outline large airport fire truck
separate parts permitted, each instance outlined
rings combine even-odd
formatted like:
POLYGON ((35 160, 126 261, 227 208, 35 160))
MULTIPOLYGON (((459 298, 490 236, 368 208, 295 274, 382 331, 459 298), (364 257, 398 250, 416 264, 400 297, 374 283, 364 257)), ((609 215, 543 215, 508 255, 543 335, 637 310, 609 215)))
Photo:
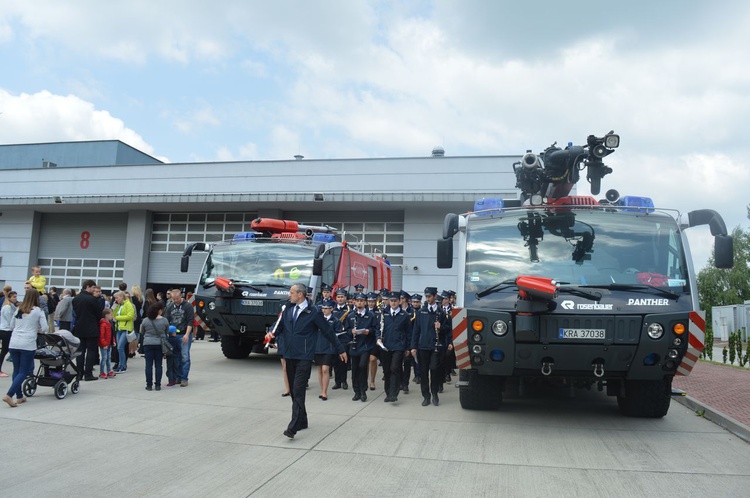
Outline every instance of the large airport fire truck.
POLYGON ((538 384, 605 389, 608 395, 616 396, 620 411, 627 416, 662 417, 668 412, 674 375, 688 375, 704 347, 705 315, 699 311, 695 274, 685 232, 696 225, 708 225, 714 238, 714 260, 717 268, 733 267, 733 242, 719 213, 707 208, 684 213, 655 207, 650 198, 630 195, 622 196, 613 189, 597 200, 602 178, 613 171, 602 161, 619 146, 619 136, 611 132, 602 137, 589 136, 585 145, 551 146, 538 155, 529 151, 513 166, 520 195, 516 200, 481 199, 472 213, 446 215, 437 256, 439 268, 452 267, 457 246, 459 292, 453 332, 459 369, 460 404, 466 409, 497 409, 505 393, 522 394, 538 384), (569 195, 584 171, 593 195, 569 195))
POLYGON ((197 312, 210 328, 220 333, 222 351, 226 357, 234 359, 247 357, 255 346, 262 346, 265 333, 274 325, 293 283, 307 284, 312 299, 319 295, 323 283, 329 286, 335 291, 340 288, 349 291, 358 283, 369 289, 391 288, 391 270, 383 258, 358 251, 349 244, 331 227, 301 225, 295 221, 266 218, 258 218, 251 223, 252 231, 235 234, 231 240, 212 244, 200 242, 188 245, 182 257, 181 272, 188 272, 190 255, 195 251, 208 251, 194 296, 197 312))

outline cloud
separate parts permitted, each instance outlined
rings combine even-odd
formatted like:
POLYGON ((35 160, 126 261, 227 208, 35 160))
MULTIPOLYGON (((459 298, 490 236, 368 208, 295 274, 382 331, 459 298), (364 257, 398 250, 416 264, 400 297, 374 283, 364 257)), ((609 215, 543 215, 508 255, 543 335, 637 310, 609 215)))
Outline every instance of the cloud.
POLYGON ((94 105, 72 95, 65 96, 55 95, 47 91, 43 91, 33 94, 14 95, 0 88, 0 135, 5 143, 26 143, 63 141, 104 140, 118 139, 148 154, 154 154, 154 148, 133 130, 125 126, 123 121, 112 116, 109 112, 95 109, 94 105))

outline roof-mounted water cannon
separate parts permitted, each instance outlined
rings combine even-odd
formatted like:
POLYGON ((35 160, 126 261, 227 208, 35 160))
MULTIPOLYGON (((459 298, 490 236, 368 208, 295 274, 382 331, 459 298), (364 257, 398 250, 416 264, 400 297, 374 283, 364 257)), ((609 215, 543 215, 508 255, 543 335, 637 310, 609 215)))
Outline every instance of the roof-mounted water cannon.
POLYGON ((513 167, 517 180, 516 187, 521 189, 521 200, 525 201, 530 198, 546 198, 557 199, 567 196, 580 178, 580 170, 587 169, 586 178, 590 182, 592 195, 599 195, 602 178, 613 171, 603 163, 603 158, 612 153, 619 145, 619 136, 611 131, 602 137, 588 136, 586 145, 573 145, 571 141, 564 149, 557 147, 555 142, 542 153, 537 155, 528 150, 520 162, 514 163, 513 167))

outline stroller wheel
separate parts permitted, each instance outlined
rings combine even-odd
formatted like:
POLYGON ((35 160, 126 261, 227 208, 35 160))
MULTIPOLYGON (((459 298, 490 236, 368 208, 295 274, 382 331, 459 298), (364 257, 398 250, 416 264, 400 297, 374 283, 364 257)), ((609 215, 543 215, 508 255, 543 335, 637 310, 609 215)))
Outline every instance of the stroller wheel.
POLYGON ((57 399, 62 399, 66 396, 68 391, 68 387, 67 383, 63 380, 60 380, 55 384, 54 388, 54 392, 57 399))
POLYGON ((77 394, 79 391, 79 386, 80 384, 78 379, 75 379, 72 383, 70 387, 70 389, 73 394, 77 394))
POLYGON ((33 377, 28 377, 23 381, 22 386, 22 391, 25 397, 30 397, 35 394, 37 386, 36 379, 33 377))

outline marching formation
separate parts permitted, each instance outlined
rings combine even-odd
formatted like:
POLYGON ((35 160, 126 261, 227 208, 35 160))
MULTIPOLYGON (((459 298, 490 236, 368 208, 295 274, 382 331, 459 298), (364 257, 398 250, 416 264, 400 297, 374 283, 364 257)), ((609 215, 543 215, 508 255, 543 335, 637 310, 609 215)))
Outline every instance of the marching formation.
POLYGON ((284 435, 290 438, 308 426, 305 397, 313 362, 317 367, 321 393, 318 398, 326 402, 333 370, 333 390, 348 390, 351 371, 352 401, 367 402, 369 391, 375 390, 378 362, 382 368, 385 394, 384 402, 396 403, 401 393, 408 394, 412 369, 415 383, 421 385, 422 406, 439 405, 439 396, 446 382, 450 382, 455 362, 452 340, 452 309, 455 303, 455 291, 444 291, 439 295, 436 287, 424 288, 424 298, 418 294, 411 295, 405 291, 392 292, 387 289, 366 293, 362 286, 356 286, 353 295, 340 288, 333 296, 330 286, 322 285, 322 296, 315 305, 308 299, 306 286, 296 283, 290 291, 290 303, 283 308, 275 329, 266 336, 267 342, 273 342, 282 357, 285 375, 286 390, 281 396, 292 396, 292 419, 284 435))

